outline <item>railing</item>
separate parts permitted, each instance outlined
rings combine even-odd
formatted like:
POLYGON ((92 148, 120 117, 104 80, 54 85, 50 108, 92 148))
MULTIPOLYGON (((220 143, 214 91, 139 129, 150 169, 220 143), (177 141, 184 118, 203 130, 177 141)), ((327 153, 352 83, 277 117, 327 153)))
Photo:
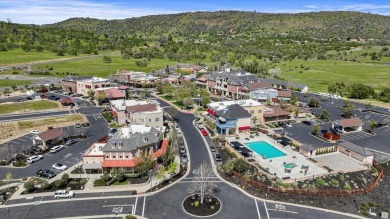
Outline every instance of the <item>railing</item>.
POLYGON ((335 189, 319 189, 313 190, 307 189, 287 188, 273 187, 254 180, 249 180, 251 179, 245 180, 242 174, 233 171, 233 175, 248 184, 258 189, 267 190, 270 192, 290 194, 308 195, 312 195, 335 196, 344 196, 359 195, 367 193, 374 189, 379 183, 384 171, 383 167, 374 161, 373 165, 379 170, 378 175, 372 184, 364 188, 354 189, 349 190, 335 189))

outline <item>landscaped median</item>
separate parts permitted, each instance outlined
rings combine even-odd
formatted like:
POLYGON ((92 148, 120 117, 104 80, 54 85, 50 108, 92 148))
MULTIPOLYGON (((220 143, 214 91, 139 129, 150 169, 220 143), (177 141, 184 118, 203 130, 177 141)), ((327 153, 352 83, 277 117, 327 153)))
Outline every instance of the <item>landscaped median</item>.
POLYGON ((25 190, 21 194, 41 193, 46 192, 53 192, 58 190, 70 188, 72 190, 81 190, 87 182, 87 180, 86 179, 78 178, 69 178, 69 175, 65 173, 65 174, 62 175, 61 179, 58 179, 51 183, 43 179, 34 177, 29 179, 25 178, 24 181, 24 186, 23 186, 25 190))

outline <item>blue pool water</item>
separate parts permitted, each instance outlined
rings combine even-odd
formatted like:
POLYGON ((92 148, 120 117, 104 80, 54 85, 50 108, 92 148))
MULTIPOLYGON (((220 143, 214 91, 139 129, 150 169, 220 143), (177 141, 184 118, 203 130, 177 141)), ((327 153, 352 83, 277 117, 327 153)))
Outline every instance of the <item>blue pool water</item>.
POLYGON ((277 157, 286 156, 286 154, 277 149, 271 145, 264 141, 259 141, 257 142, 245 143, 245 145, 255 152, 261 156, 265 156, 265 159, 275 158, 277 157))

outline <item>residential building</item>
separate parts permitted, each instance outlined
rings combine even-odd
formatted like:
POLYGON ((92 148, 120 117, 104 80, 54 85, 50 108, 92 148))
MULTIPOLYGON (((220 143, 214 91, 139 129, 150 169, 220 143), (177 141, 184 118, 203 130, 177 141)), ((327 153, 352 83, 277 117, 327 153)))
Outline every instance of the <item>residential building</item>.
POLYGON ((172 84, 179 84, 185 81, 186 79, 183 75, 179 74, 171 74, 167 75, 167 77, 162 79, 162 82, 166 82, 172 84))
POLYGON ((287 89, 300 91, 302 93, 307 93, 309 89, 309 87, 308 86, 304 84, 300 84, 286 81, 284 81, 273 79, 271 79, 267 78, 262 80, 269 82, 272 86, 273 87, 279 89, 287 89))
POLYGON ((96 77, 92 77, 91 79, 77 80, 76 82, 77 90, 76 94, 81 94, 85 96, 88 96, 88 92, 90 89, 93 93, 98 88, 109 87, 110 85, 110 80, 108 79, 96 77))
POLYGON ((69 75, 71 76, 66 76, 61 82, 62 90, 67 92, 76 93, 77 93, 77 81, 90 79, 94 77, 90 76, 73 76, 69 75))
POLYGON ((246 132, 250 131, 252 115, 246 110, 238 104, 233 104, 221 110, 216 111, 215 116, 216 114, 215 120, 216 118, 216 127, 217 133, 225 135, 235 135, 241 132, 246 132))
POLYGON ((264 118, 263 115, 265 109, 265 105, 254 100, 250 99, 243 99, 245 100, 227 101, 213 102, 208 104, 208 110, 209 114, 215 114, 216 111, 224 109, 231 105, 236 104, 240 105, 242 107, 249 112, 252 116, 251 120, 252 124, 252 126, 264 122, 264 118))
POLYGON ((148 125, 152 127, 159 128, 163 128, 163 111, 157 102, 152 100, 150 101, 123 100, 122 100, 114 100, 110 101, 111 111, 116 118, 116 122, 121 125, 127 124, 128 125, 135 124, 144 125, 148 125))

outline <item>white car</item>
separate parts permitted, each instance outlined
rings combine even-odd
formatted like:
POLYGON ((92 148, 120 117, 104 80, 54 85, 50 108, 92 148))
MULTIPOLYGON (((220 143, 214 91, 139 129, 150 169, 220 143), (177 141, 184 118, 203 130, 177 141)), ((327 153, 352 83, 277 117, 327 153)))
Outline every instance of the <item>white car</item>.
POLYGON ((52 166, 53 169, 63 171, 67 169, 67 166, 60 163, 57 163, 52 166))
POLYGON ((39 130, 32 130, 31 133, 34 134, 39 134, 39 130))
POLYGON ((204 129, 204 126, 201 124, 197 124, 197 127, 200 129, 204 129))
POLYGON ((63 190, 57 190, 55 193, 54 198, 60 199, 58 198, 72 198, 76 195, 75 194, 73 191, 63 190))
POLYGON ((51 154, 52 153, 55 153, 65 148, 64 147, 63 145, 57 145, 59 146, 55 146, 50 149, 51 154))
POLYGON ((43 157, 42 155, 35 155, 33 156, 32 156, 28 158, 27 157, 27 161, 30 165, 31 164, 40 160, 44 158, 43 157))

